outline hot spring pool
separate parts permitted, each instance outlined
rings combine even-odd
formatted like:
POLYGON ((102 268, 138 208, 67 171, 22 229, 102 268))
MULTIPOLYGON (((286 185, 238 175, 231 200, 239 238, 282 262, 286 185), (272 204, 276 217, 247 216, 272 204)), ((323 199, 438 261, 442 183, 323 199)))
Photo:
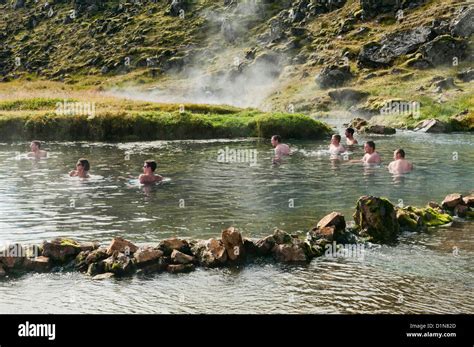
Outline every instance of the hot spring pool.
MULTIPOLYGON (((83 241, 94 240, 105 242, 119 235, 137 244, 150 243, 172 236, 201 239, 218 236, 223 228, 234 225, 247 237, 260 237, 270 234, 275 226, 291 233, 304 233, 330 211, 341 211, 349 221, 358 197, 367 194, 387 197, 394 203, 423 206, 430 200, 441 201, 447 193, 473 190, 474 138, 471 134, 424 134, 401 132, 394 136, 373 137, 386 167, 395 148, 402 147, 415 165, 415 171, 402 177, 392 177, 385 167, 365 168, 361 165, 330 161, 326 141, 290 142, 294 155, 279 166, 271 166, 272 150, 269 143, 257 139, 194 141, 164 141, 117 144, 109 143, 45 143, 51 157, 45 160, 29 160, 17 155, 27 151, 27 143, 0 144, 0 244, 8 242, 35 243, 61 236, 83 241), (151 188, 140 186, 137 181, 144 159, 157 159, 159 173, 167 177, 167 182, 151 188), (257 162, 223 163, 218 161, 218 152, 227 148, 257 150, 257 162), (92 178, 86 181, 67 177, 79 157, 89 158, 92 178)), ((30 274, 0 282, 0 313, 363 313, 474 313, 474 223, 465 221, 424 234, 404 234, 396 247, 383 246, 368 250, 363 259, 316 258, 308 266, 258 263, 241 268, 223 269, 199 269, 189 274, 160 274, 96 282, 81 273, 30 274), (459 254, 453 255, 453 247, 459 248, 459 254)), ((363 157, 363 147, 353 148, 353 158, 363 157)))

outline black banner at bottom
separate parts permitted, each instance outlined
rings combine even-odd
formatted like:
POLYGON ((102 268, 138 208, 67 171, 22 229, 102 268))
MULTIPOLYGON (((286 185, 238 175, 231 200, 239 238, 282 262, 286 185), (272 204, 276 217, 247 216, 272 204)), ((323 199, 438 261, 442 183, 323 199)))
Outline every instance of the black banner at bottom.
POLYGON ((301 315, 107 315, 0 315, 0 347, 23 346, 27 345, 42 346, 66 346, 87 343, 99 344, 153 342, 153 344, 175 343, 184 344, 230 344, 278 343, 295 345, 300 342, 310 342, 316 345, 324 344, 337 345, 353 343, 359 345, 405 345, 474 346, 474 315, 301 315))

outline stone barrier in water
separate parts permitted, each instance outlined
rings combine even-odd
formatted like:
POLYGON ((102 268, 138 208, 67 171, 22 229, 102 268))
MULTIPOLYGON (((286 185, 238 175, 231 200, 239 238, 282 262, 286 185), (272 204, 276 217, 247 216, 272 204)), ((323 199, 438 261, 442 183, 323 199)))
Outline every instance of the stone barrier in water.
POLYGON ((62 237, 51 241, 44 241, 42 245, 23 246, 17 243, 8 245, 0 250, 0 278, 25 272, 78 271, 89 274, 94 279, 101 279, 119 276, 126 276, 136 273, 156 273, 166 271, 172 273, 190 272, 199 266, 208 267, 233 266, 251 261, 256 258, 268 257, 282 263, 308 263, 312 258, 324 255, 328 249, 337 245, 356 245, 368 242, 377 243, 394 243, 402 231, 424 232, 430 227, 449 224, 453 221, 453 216, 473 218, 474 195, 471 191, 470 195, 449 194, 440 205, 431 201, 427 207, 421 208, 396 206, 386 199, 372 196, 361 196, 357 202, 353 226, 348 227, 343 215, 337 212, 333 212, 325 216, 307 233, 305 238, 277 229, 270 235, 259 240, 244 238, 234 226, 223 230, 219 239, 213 238, 206 240, 188 240, 177 238, 171 238, 160 241, 156 246, 136 246, 132 242, 119 237, 114 238, 108 246, 101 245, 97 242, 80 242, 62 237))

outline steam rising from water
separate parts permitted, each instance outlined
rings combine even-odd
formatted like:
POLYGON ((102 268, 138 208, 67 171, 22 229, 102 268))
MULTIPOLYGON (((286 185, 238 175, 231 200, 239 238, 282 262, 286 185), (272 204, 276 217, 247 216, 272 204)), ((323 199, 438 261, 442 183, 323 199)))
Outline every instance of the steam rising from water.
POLYGON ((232 105, 240 107, 260 107, 265 99, 278 87, 279 76, 285 59, 284 55, 269 51, 258 54, 255 58, 251 56, 245 57, 244 51, 250 48, 245 41, 249 36, 248 30, 261 16, 262 7, 259 2, 249 1, 240 3, 231 9, 227 7, 224 11, 208 10, 201 13, 216 33, 208 35, 209 47, 203 52, 194 55, 190 62, 186 62, 182 70, 168 70, 166 74, 173 76, 173 82, 163 83, 146 90, 135 87, 111 89, 108 93, 120 97, 146 101, 173 103, 190 103, 223 104, 232 105), (219 71, 210 72, 212 58, 219 63, 219 71))

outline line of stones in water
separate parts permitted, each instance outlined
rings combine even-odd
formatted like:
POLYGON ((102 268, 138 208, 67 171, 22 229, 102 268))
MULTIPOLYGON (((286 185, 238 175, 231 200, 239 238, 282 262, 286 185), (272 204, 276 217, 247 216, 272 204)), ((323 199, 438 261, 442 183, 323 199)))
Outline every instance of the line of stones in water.
POLYGON ((16 243, 5 246, 0 252, 0 278, 6 278, 28 272, 77 271, 89 274, 94 279, 127 276, 137 273, 151 274, 166 271, 172 273, 190 272, 197 267, 214 267, 244 265, 256 258, 267 258, 284 263, 308 263, 311 259, 324 255, 326 250, 336 244, 357 246, 368 242, 382 244, 395 244, 401 231, 424 232, 429 228, 448 224, 453 221, 453 217, 473 219, 474 215, 474 192, 464 196, 457 193, 448 195, 441 204, 430 202, 424 208, 394 206, 388 199, 371 196, 362 196, 357 200, 353 227, 347 227, 345 219, 341 213, 333 212, 325 216, 307 233, 305 238, 277 229, 271 235, 257 240, 243 237, 237 228, 230 227, 222 231, 220 239, 214 238, 207 240, 189 240, 177 238, 171 238, 160 241, 157 246, 137 246, 131 242, 120 237, 115 237, 107 247, 97 242, 80 242, 70 239, 60 238, 37 245, 26 246, 16 243))

